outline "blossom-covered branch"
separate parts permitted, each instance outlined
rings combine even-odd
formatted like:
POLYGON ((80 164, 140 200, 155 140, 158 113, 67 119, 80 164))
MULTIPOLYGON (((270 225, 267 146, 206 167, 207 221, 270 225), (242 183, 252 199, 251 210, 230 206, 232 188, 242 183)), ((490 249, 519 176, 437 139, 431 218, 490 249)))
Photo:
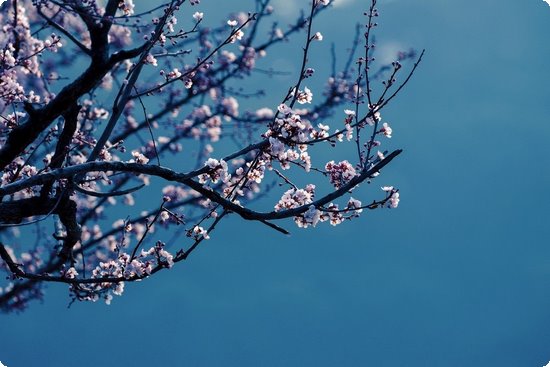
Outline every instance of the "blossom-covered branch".
POLYGON ((172 0, 159 6, 130 0, 86 1, 7 0, 0 13, 4 31, 0 38, 0 236, 0 270, 7 274, 6 284, 0 284, 0 310, 11 311, 23 310, 31 300, 42 298, 45 283, 67 283, 72 300, 110 300, 123 292, 125 283, 145 279, 186 259, 231 215, 244 219, 243 226, 255 222, 281 233, 289 234, 289 218, 300 228, 314 227, 323 221, 335 226, 347 220, 357 220, 365 209, 396 208, 400 200, 400 190, 383 182, 373 191, 374 184, 402 150, 384 146, 395 133, 381 113, 411 79, 424 53, 403 52, 389 65, 374 63, 374 19, 378 17, 376 0, 372 0, 362 21, 367 26, 362 40, 358 27, 351 29, 350 46, 340 71, 333 45, 332 72, 323 91, 314 87, 317 74, 311 49, 321 47, 330 34, 323 34, 316 29, 316 17, 331 11, 331 0, 314 0, 286 27, 280 27, 270 0, 251 0, 251 11, 232 13, 218 25, 201 11, 200 0, 172 0), (262 100, 269 92, 242 88, 243 81, 256 79, 259 86, 282 71, 272 69, 269 56, 275 46, 293 38, 302 44, 294 49, 300 60, 298 73, 274 106, 262 100), (405 63, 415 58, 407 73, 405 63), (365 55, 356 55, 362 46, 365 55))

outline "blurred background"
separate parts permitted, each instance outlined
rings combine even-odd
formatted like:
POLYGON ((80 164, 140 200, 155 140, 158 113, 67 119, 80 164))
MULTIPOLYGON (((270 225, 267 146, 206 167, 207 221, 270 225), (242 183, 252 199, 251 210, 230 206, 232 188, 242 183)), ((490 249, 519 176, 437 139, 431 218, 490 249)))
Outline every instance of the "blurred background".
MULTIPOLYGON (((401 148, 405 151, 385 170, 379 181, 363 190, 365 200, 383 184, 400 188, 401 200, 398 210, 374 210, 334 228, 323 222, 314 229, 300 229, 290 222, 282 224, 293 233, 289 238, 261 225, 232 218, 222 222, 214 234, 184 263, 138 284, 127 284, 125 293, 110 304, 76 303, 70 309, 66 286, 49 285, 44 304, 34 303, 25 313, 0 316, 0 359, 6 366, 147 366, 454 366, 543 367, 550 359, 550 213, 550 7, 542 0, 509 1, 379 0, 380 25, 376 31, 379 60, 390 61, 398 50, 427 49, 423 61, 409 84, 382 115, 395 131, 386 148, 401 148)), ((334 7, 320 15, 312 27, 323 34, 324 41, 315 45, 310 63, 318 72, 311 91, 319 94, 330 69, 330 44, 335 43, 339 61, 343 63, 357 23, 371 2, 364 0, 336 0, 334 7)), ((267 55, 274 68, 294 73, 273 78, 262 104, 276 106, 296 76, 304 33, 267 55)), ((253 0, 203 0, 197 8, 185 8, 179 18, 191 17, 191 11, 204 11, 206 25, 225 21, 230 11, 254 11, 253 0)), ((306 0, 274 0, 275 13, 282 25, 295 20, 298 9, 310 6, 306 0)))

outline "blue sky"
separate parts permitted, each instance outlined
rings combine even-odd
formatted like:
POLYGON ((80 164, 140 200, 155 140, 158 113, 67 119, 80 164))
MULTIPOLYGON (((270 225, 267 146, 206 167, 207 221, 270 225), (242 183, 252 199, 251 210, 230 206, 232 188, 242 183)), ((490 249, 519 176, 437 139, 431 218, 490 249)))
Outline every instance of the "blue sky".
MULTIPOLYGON (((382 114, 395 130, 390 146, 405 151, 384 173, 384 183, 399 187, 402 198, 399 209, 370 212, 359 219, 334 228, 324 225, 312 230, 293 229, 289 238, 261 226, 230 218, 189 261, 140 284, 128 285, 124 296, 114 299, 112 305, 79 303, 67 310, 67 290, 60 286, 50 286, 44 304, 36 304, 23 314, 0 316, 0 361, 9 366, 118 366, 122 365, 257 366, 424 366, 543 367, 550 359, 550 144, 550 7, 541 0, 505 1, 392 0, 380 2, 381 20, 377 35, 381 51, 398 47, 427 49, 423 63, 401 96, 382 114)), ((368 1, 349 0, 319 18, 317 26, 324 33, 327 48, 315 50, 315 67, 321 70, 331 41, 344 49, 368 1)), ((226 9, 253 10, 252 1, 202 1, 205 15, 221 18, 226 9)), ((295 54, 281 52, 276 57, 291 68, 295 54)), ((274 104, 287 87, 283 81, 274 87, 274 104)))

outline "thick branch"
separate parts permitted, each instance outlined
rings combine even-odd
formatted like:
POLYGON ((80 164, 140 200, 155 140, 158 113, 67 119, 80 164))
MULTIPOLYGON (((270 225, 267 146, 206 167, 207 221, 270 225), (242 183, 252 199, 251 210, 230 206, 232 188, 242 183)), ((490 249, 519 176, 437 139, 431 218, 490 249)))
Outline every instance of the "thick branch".
POLYGON ((7 251, 5 247, 1 242, 0 245, 0 258, 2 258, 7 265, 10 271, 15 275, 19 276, 24 274, 23 272, 15 262, 7 251))
POLYGON ((218 193, 191 179, 202 173, 208 172, 211 168, 205 167, 187 174, 179 173, 164 167, 132 163, 114 162, 90 162, 75 166, 68 167, 41 174, 0 188, 0 196, 10 194, 25 188, 43 184, 64 178, 70 178, 87 172, 100 171, 122 171, 147 174, 163 178, 169 181, 179 182, 198 192, 207 198, 221 205, 227 210, 233 211, 246 220, 268 220, 289 218, 304 213, 312 205, 320 207, 341 196, 376 173, 403 151, 397 149, 369 170, 364 171, 339 189, 312 203, 295 208, 277 212, 257 212, 240 206, 224 198, 218 193))
POLYGON ((59 200, 55 198, 51 198, 43 199, 39 197, 24 199, 0 203, 0 222, 12 224, 19 223, 25 218, 27 218, 39 215, 46 215, 55 212, 55 208, 59 204, 59 200))
POLYGON ((65 228, 66 235, 62 238, 63 242, 63 245, 59 255, 63 262, 64 262, 70 258, 72 254, 72 249, 81 238, 82 231, 80 226, 77 221, 76 214, 77 216, 77 204, 72 200, 68 199, 68 195, 64 199, 57 213, 61 222, 65 228))
POLYGON ((129 172, 139 174, 146 174, 159 177, 169 181, 175 181, 183 183, 191 178, 210 171, 210 167, 204 167, 198 170, 187 173, 179 173, 165 167, 134 163, 116 162, 95 161, 58 169, 38 175, 7 185, 0 189, 0 196, 8 195, 29 187, 36 186, 62 179, 67 179, 79 175, 91 172, 105 172, 110 171, 129 172))
MULTIPOLYGON (((54 169, 62 166, 68 151, 68 148, 71 142, 77 126, 77 119, 81 106, 75 103, 63 114, 64 120, 64 126, 57 143, 55 152, 50 163, 50 168, 54 169)), ((41 192, 42 197, 49 195, 51 188, 51 183, 44 186, 41 192)))

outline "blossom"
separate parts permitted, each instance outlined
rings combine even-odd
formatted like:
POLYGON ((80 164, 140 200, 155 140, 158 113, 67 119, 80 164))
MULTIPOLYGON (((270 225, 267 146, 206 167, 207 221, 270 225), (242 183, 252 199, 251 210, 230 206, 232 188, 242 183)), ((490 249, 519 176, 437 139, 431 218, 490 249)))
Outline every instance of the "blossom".
POLYGON ((119 1, 118 5, 119 9, 120 9, 123 11, 124 15, 130 15, 134 14, 134 10, 135 6, 133 2, 133 0, 121 0, 123 1, 119 1))
POLYGON ((389 202, 391 208, 397 208, 400 200, 399 196, 399 192, 394 192, 390 198, 389 202))
POLYGON ((389 193, 388 206, 388 207, 393 208, 397 208, 400 200, 400 196, 398 191, 392 186, 384 186, 380 188, 385 192, 389 193))
POLYGON ((299 207, 311 203, 314 197, 315 185, 309 185, 304 189, 295 189, 293 188, 288 190, 284 193, 279 201, 275 206, 275 211, 280 211, 284 209, 290 209, 299 207))
POLYGON ((244 35, 244 32, 241 30, 237 30, 231 37, 229 41, 230 43, 234 43, 238 40, 241 40, 244 35))
POLYGON ((151 53, 147 54, 145 61, 145 63, 150 64, 154 66, 156 66, 158 65, 157 60, 151 53))
POLYGON ((209 181, 216 184, 220 180, 226 182, 232 177, 228 172, 228 167, 227 163, 223 160, 218 160, 213 158, 209 158, 205 163, 204 166, 209 168, 209 172, 199 175, 199 183, 205 183, 209 181))
POLYGON ((170 214, 168 212, 164 211, 162 211, 160 215, 160 218, 162 222, 163 222, 169 219, 170 218, 170 214))
POLYGON ((272 137, 270 137, 269 140, 271 153, 275 156, 280 158, 283 154, 285 149, 284 143, 283 143, 279 140, 272 137))
POLYGON ((222 50, 220 54, 220 63, 225 64, 230 64, 234 62, 237 58, 237 57, 233 52, 225 50, 222 50))
POLYGON ((239 114, 239 104, 236 98, 232 97, 226 97, 221 100, 221 105, 223 108, 225 114, 231 116, 238 116, 239 114))
POLYGON ((273 31, 273 37, 277 39, 281 39, 284 38, 284 34, 282 30, 279 28, 275 28, 273 31))
POLYGON ((329 135, 328 130, 329 132, 330 127, 321 123, 317 124, 318 130, 314 130, 310 133, 310 137, 314 139, 320 139, 328 137, 329 135))
MULTIPOLYGON (((166 26, 168 30, 168 32, 174 32, 174 25, 178 24, 177 23, 177 19, 175 16, 171 16, 166 23, 166 26)), ((162 34, 161 37, 163 36, 162 34)))
POLYGON ((63 272, 62 271, 62 276, 63 276, 69 279, 75 279, 78 274, 78 273, 74 267, 70 267, 70 268, 63 272))
POLYGON ((210 239, 207 230, 200 226, 195 226, 193 229, 193 234, 199 238, 202 237, 207 240, 210 239))
POLYGON ((343 222, 344 218, 340 210, 338 205, 333 203, 330 203, 326 209, 326 210, 321 216, 320 220, 322 221, 326 221, 328 220, 331 225, 335 226, 343 222))
POLYGON ((193 14, 193 18, 197 21, 199 21, 203 19, 204 13, 202 12, 196 12, 193 14))
POLYGON ((314 205, 310 205, 308 209, 302 216, 298 216, 294 217, 294 220, 298 227, 305 228, 311 226, 315 227, 318 222, 320 221, 321 217, 321 211, 317 210, 314 205))
POLYGON ((313 40, 322 41, 323 39, 323 37, 321 33, 320 32, 316 32, 313 37, 313 40))
POLYGON ((227 23, 229 26, 233 27, 237 26, 238 22, 237 20, 228 20, 227 23))
POLYGON ((346 133, 346 138, 348 141, 352 140, 353 136, 353 129, 350 123, 348 122, 347 121, 345 125, 346 133))
POLYGON ((347 109, 346 110, 345 108, 344 113, 349 116, 354 116, 356 115, 355 111, 347 109))
POLYGON ((356 172, 353 166, 346 160, 336 163, 333 161, 328 162, 325 166, 325 169, 329 177, 331 184, 333 184, 336 189, 338 189, 348 183, 352 178, 356 176, 356 172))
POLYGON ((130 162, 134 162, 140 164, 147 164, 149 160, 146 156, 141 153, 137 151, 132 151, 132 156, 135 158, 132 160, 130 160, 130 162))
POLYGON ((374 125, 375 122, 377 122, 381 120, 381 116, 379 112, 375 112, 374 115, 374 117, 370 116, 366 119, 367 124, 371 126, 374 125))
POLYGON ((278 106, 278 111, 283 114, 288 114, 292 112, 291 108, 286 105, 286 104, 283 103, 278 106))
POLYGON ((255 113, 256 117, 257 117, 261 119, 265 119, 272 118, 274 115, 274 113, 272 109, 265 107, 258 109, 255 113))
POLYGON ((355 213, 358 214, 362 212, 364 210, 361 208, 362 204, 361 201, 357 200, 352 197, 351 196, 347 204, 347 208, 350 209, 354 209, 355 213))
POLYGON ((170 72, 166 74, 166 77, 168 80, 180 78, 179 77, 182 75, 178 68, 175 68, 170 71, 170 72))
POLYGON ((299 91, 297 95, 296 99, 299 104, 311 103, 313 95, 309 88, 305 87, 304 90, 305 91, 299 91))
POLYGON ((380 131, 388 138, 391 138, 392 136, 392 128, 387 124, 389 123, 383 123, 383 126, 380 131))

